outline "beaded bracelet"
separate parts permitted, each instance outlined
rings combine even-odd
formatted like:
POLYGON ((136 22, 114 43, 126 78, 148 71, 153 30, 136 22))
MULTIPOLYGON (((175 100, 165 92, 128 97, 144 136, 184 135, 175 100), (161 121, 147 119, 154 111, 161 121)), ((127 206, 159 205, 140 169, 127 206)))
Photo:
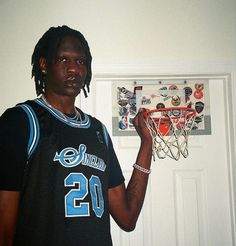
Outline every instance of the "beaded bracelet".
POLYGON ((150 169, 146 169, 139 165, 135 163, 134 165, 133 163, 133 168, 134 168, 144 173, 149 174, 151 173, 151 170, 150 169))

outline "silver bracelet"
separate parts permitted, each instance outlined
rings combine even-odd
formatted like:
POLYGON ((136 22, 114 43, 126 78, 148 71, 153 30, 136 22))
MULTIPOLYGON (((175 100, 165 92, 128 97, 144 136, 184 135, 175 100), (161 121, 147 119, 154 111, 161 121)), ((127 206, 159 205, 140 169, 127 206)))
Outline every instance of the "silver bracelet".
POLYGON ((149 174, 151 173, 151 170, 150 169, 146 169, 139 165, 135 163, 134 165, 133 163, 133 168, 134 168, 144 173, 149 174))

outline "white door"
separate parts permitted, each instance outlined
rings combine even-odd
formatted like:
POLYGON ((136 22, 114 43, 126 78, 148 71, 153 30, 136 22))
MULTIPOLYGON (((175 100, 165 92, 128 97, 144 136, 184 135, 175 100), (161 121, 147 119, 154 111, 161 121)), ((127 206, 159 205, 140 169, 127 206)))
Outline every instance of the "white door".
MULTIPOLYGON (((207 136, 191 136, 189 139, 189 157, 186 159, 182 158, 177 162, 171 159, 159 160, 159 159, 152 163, 152 170, 148 186, 148 190, 143 209, 141 214, 135 231, 130 233, 122 232, 112 220, 112 234, 114 246, 176 246, 233 246, 233 221, 231 217, 230 182, 230 168, 227 145, 227 118, 224 91, 224 85, 225 81, 221 78, 211 79, 209 81, 212 130, 212 134, 207 136)), ((103 122, 107 127, 111 135, 116 152, 127 182, 132 171, 132 165, 135 160, 139 145, 139 137, 112 137, 112 95, 112 78, 95 78, 91 83, 92 90, 88 99, 83 99, 80 103, 83 110, 95 116, 103 122)))

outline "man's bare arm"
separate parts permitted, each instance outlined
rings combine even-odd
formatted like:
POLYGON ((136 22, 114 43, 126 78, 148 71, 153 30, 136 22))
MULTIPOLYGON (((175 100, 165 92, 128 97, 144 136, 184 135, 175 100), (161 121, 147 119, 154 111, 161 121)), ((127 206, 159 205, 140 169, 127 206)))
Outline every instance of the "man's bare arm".
MULTIPOLYGON (((128 231, 132 231, 135 227, 138 217, 142 208, 143 203, 145 196, 148 180, 149 174, 141 171, 134 168, 131 178, 126 189, 124 183, 112 189, 109 189, 109 200, 110 212, 112 216, 116 222, 123 230, 128 231)), ((140 111, 136 117, 134 123, 137 131, 141 138, 141 143, 138 155, 137 156, 136 163, 140 166, 147 170, 151 169, 150 168, 152 155, 152 139, 144 121, 144 111, 140 111)))
POLYGON ((10 246, 14 243, 13 242, 15 231, 17 218, 19 202, 20 197, 20 193, 15 191, 6 191, 0 190, 0 246, 10 246))

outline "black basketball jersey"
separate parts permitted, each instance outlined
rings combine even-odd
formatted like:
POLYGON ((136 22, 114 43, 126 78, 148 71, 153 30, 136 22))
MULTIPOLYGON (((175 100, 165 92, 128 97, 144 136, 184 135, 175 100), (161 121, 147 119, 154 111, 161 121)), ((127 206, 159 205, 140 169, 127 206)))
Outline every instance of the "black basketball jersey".
MULTIPOLYGON (((98 120, 86 114, 80 112, 82 116, 79 121, 70 119, 48 105, 40 98, 19 105, 28 115, 30 126, 30 135, 28 143, 28 161, 24 170, 23 185, 21 191, 21 197, 18 221, 14 245, 31 246, 54 246, 80 246, 101 245, 103 246, 112 245, 110 230, 110 224, 108 202, 108 193, 111 164, 114 160, 111 160, 111 155, 109 147, 109 137, 105 128, 98 120)), ((112 163, 117 168, 120 183, 124 181, 118 163, 112 163)))

